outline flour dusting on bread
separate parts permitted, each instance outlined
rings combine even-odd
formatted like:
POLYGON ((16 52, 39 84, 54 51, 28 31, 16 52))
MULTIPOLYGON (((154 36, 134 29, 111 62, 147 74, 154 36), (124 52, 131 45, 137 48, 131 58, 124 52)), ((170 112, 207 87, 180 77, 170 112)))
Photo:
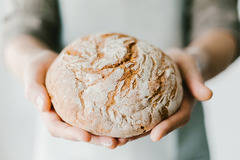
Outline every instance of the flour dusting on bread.
POLYGON ((46 85, 54 107, 56 111, 64 121, 76 127, 82 128, 96 135, 105 135, 115 137, 132 137, 146 132, 150 130, 161 121, 175 113, 181 103, 183 94, 181 78, 177 67, 171 59, 159 49, 148 43, 126 35, 115 33, 104 33, 87 36, 77 40, 65 48, 51 66, 47 74, 46 81, 46 85))

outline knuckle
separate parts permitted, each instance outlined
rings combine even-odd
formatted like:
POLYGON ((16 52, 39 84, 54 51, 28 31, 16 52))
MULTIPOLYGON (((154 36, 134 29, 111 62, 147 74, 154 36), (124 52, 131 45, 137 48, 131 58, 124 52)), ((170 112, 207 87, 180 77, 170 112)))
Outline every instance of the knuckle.
POLYGON ((34 83, 26 82, 25 81, 25 86, 24 93, 27 98, 28 99, 33 102, 34 94, 34 90, 33 92, 34 88, 36 88, 35 84, 34 83))

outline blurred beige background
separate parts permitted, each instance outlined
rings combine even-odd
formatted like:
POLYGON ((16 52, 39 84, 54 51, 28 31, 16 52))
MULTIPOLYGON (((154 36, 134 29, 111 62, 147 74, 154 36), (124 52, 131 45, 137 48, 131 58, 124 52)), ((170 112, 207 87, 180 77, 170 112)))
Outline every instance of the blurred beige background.
MULTIPOLYGON (((207 85, 213 90, 214 94, 213 98, 209 101, 204 103, 205 118, 212 160, 239 160, 240 158, 240 104, 240 57, 225 71, 213 79, 207 82, 207 85)), ((35 124, 39 117, 34 107, 28 102, 24 96, 24 92, 22 84, 9 74, 4 66, 2 59, 2 49, 0 44, 0 123, 0 160, 30 160, 32 159, 35 131, 35 124)), ((1 0, 0 1, 0 17, 1 19, 3 5, 1 0)), ((1 21, 0 23, 0 31, 1 29, 1 21)), ((238 6, 240 10, 240 4, 238 6)))

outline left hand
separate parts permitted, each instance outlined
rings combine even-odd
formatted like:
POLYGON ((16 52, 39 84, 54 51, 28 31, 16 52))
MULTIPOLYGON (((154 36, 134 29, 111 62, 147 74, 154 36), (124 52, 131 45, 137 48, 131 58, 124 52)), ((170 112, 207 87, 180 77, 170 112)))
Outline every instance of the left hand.
POLYGON ((171 49, 166 52, 178 66, 179 69, 181 74, 184 86, 184 96, 181 105, 176 113, 171 116, 157 125, 150 131, 149 132, 139 136, 133 137, 129 139, 131 141, 147 135, 150 134, 152 140, 154 141, 158 141, 163 137, 168 134, 172 131, 185 125, 190 119, 195 100, 204 101, 209 100, 212 96, 212 92, 209 88, 204 85, 204 81, 200 72, 198 68, 197 69, 196 59, 191 55, 186 53, 186 51, 181 49, 171 49))
POLYGON ((115 138, 106 136, 102 136, 94 135, 80 128, 74 127, 68 124, 62 120, 52 107, 50 98, 47 91, 45 87, 45 77, 48 69, 51 64, 57 56, 58 54, 53 51, 49 50, 44 50, 34 54, 29 54, 32 56, 24 69, 24 78, 25 92, 26 96, 30 101, 34 103, 37 108, 38 109, 42 119, 43 119, 44 123, 50 134, 54 137, 62 138, 73 141, 78 141, 90 143, 92 144, 104 146, 110 149, 113 149, 120 145, 127 143, 127 140, 122 138, 115 138))

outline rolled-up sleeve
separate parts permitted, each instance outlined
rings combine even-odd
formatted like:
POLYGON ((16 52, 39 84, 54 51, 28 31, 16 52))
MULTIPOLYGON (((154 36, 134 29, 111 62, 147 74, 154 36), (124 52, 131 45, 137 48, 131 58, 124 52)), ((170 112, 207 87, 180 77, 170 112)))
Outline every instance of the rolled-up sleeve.
MULTIPOLYGON (((192 2, 192 6, 190 10, 191 19, 190 30, 190 39, 194 39, 195 38, 199 35, 204 33, 205 32, 215 29, 224 29, 229 31, 236 39, 239 45, 239 39, 240 35, 239 30, 239 21, 237 9, 237 0, 193 0, 192 2)), ((239 48, 238 50, 238 56, 239 54, 239 48)))
POLYGON ((51 48, 55 49, 59 46, 60 29, 60 25, 61 25, 58 6, 58 0, 5 0, 5 13, 3 21, 3 42, 6 42, 11 39, 19 35, 24 34, 29 34, 34 36, 40 39, 49 45, 51 48))

